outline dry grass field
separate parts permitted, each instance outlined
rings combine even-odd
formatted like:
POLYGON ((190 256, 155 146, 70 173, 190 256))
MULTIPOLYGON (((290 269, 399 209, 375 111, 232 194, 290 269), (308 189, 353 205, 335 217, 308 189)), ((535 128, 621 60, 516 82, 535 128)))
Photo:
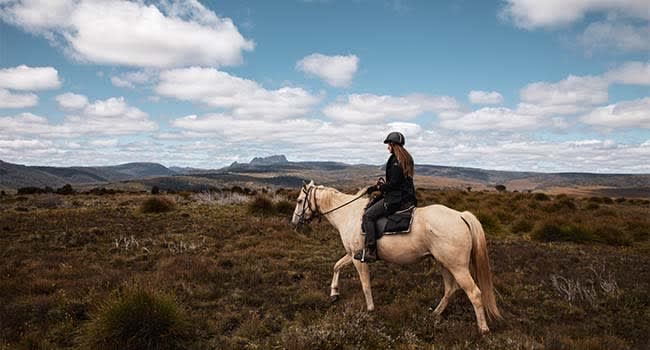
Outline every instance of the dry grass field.
POLYGON ((357 274, 351 266, 341 273, 341 299, 333 305, 328 299, 333 264, 344 254, 337 233, 325 220, 295 232, 288 224, 296 192, 286 191, 266 197, 248 197, 241 194, 180 194, 155 196, 144 194, 7 195, 0 198, 0 349, 414 349, 647 349, 650 330, 650 201, 642 199, 587 197, 533 193, 422 190, 418 194, 422 205, 438 203, 460 210, 472 210, 482 222, 487 233, 498 303, 506 319, 491 325, 491 334, 479 336, 471 305, 463 293, 457 293, 441 318, 434 318, 428 308, 442 297, 443 287, 438 264, 429 259, 410 266, 395 266, 380 262, 371 266, 376 312, 367 313, 357 274))

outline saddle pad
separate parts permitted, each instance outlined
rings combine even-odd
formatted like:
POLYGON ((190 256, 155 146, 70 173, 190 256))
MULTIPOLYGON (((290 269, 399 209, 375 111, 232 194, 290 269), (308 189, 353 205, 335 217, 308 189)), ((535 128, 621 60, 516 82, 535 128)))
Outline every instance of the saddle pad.
POLYGON ((404 234, 409 233, 413 219, 414 208, 410 208, 405 210, 397 212, 388 216, 389 217, 383 217, 376 221, 376 229, 377 239, 378 239, 385 235, 404 234))

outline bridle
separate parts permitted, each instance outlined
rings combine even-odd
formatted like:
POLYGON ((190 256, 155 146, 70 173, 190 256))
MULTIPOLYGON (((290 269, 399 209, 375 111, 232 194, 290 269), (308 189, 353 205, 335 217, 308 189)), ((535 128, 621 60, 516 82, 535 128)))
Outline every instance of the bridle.
POLYGON ((323 216, 328 214, 348 205, 357 200, 365 196, 365 192, 353 199, 337 207, 332 209, 325 212, 320 212, 316 198, 316 192, 319 187, 313 186, 309 187, 307 186, 303 186, 301 191, 305 194, 305 198, 302 205, 302 209, 300 214, 298 214, 299 219, 298 224, 300 226, 311 222, 316 216, 321 222, 322 216, 323 216), (311 216, 307 217, 307 208, 311 212, 311 216), (310 195, 313 200, 313 208, 311 202, 310 195))

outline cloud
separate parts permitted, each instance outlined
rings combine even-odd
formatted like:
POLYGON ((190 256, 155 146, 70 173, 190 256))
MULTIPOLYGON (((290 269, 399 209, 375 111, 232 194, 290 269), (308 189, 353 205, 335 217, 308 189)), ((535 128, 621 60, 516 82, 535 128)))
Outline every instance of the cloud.
POLYGON ((0 109, 17 108, 23 108, 36 106, 38 103, 38 96, 34 94, 30 93, 26 94, 14 94, 9 91, 4 89, 0 89, 0 109))
POLYGON ((15 90, 32 91, 56 89, 60 87, 61 83, 58 77, 58 71, 52 67, 30 67, 25 65, 21 65, 16 67, 10 68, 0 69, 0 88, 5 88, 15 90))
POLYGON ((137 85, 144 84, 152 80, 155 72, 148 70, 143 70, 139 71, 136 71, 124 73, 116 76, 111 77, 111 83, 115 86, 120 87, 133 88, 137 85))
POLYGON ((339 55, 335 56, 327 56, 319 53, 315 53, 305 57, 296 63, 296 69, 304 72, 310 75, 316 76, 322 79, 332 86, 339 87, 344 87, 349 86, 358 68, 359 58, 355 55, 351 55, 343 56, 339 55))
POLYGON ((583 77, 570 75, 565 79, 555 83, 541 82, 537 82, 527 85, 520 92, 521 102, 518 108, 519 113, 535 115, 572 114, 578 113, 586 110, 593 106, 607 102, 608 98, 608 81, 602 77, 598 76, 585 76, 583 77))
POLYGON ((646 19, 650 19, 647 0, 575 0, 553 1, 523 0, 506 0, 506 5, 501 9, 500 16, 513 22, 516 26, 527 29, 546 28, 552 28, 570 24, 581 19, 588 13, 603 12, 610 14, 617 14, 634 18, 646 19))
POLYGON ((22 113, 16 116, 0 117, 0 135, 36 135, 47 138, 75 137, 83 135, 124 135, 157 130, 157 124, 149 119, 148 114, 134 107, 128 106, 122 97, 96 101, 71 114, 65 116, 63 123, 59 124, 50 124, 47 118, 30 113, 22 113))
POLYGON ((415 94, 399 97, 384 95, 362 94, 353 94, 346 97, 348 98, 339 98, 337 102, 329 105, 323 110, 324 115, 332 119, 340 122, 361 123, 373 123, 385 121, 390 118, 397 120, 407 120, 412 119, 426 112, 433 112, 437 113, 452 110, 456 110, 460 107, 457 102, 453 97, 445 96, 434 96, 419 94, 415 94))
POLYGON ((0 18, 27 31, 45 36, 55 43, 62 42, 66 52, 79 60, 102 64, 148 67, 172 67, 196 65, 218 66, 239 64, 242 60, 242 51, 252 51, 255 43, 244 38, 230 18, 221 18, 195 0, 181 0, 161 1, 158 6, 142 2, 77 0, 73 1, 21 0, 0 2, 0 18))
POLYGON ((608 51, 619 52, 646 52, 650 51, 650 25, 638 25, 608 20, 609 21, 596 22, 592 23, 586 28, 584 32, 577 37, 577 41, 590 54, 597 51, 608 52, 608 51))
POLYGON ((86 96, 78 94, 70 93, 66 93, 59 95, 55 98, 61 108, 65 110, 76 110, 84 108, 88 104, 88 100, 86 96))
POLYGON ((311 94, 301 88, 285 87, 275 90, 267 90, 254 81, 245 79, 211 68, 190 67, 192 68, 174 69, 161 72, 159 82, 155 89, 157 93, 163 96, 172 97, 182 100, 201 103, 210 106, 228 110, 233 116, 245 118, 259 118, 276 120, 295 117, 304 116, 320 101, 320 97, 311 94))
POLYGON ((469 93, 468 97, 471 103, 476 104, 499 104, 503 102, 503 96, 499 93, 495 91, 490 92, 473 90, 469 93))
POLYGON ((620 102, 597 108, 580 118, 583 123, 606 128, 641 128, 650 129, 650 97, 646 97, 641 99, 620 102))
POLYGON ((616 83, 632 85, 650 85, 650 61, 646 62, 628 62, 605 73, 605 78, 611 83, 616 83))
POLYGON ((440 123, 441 126, 448 129, 468 131, 494 130, 499 131, 508 131, 526 129, 533 129, 539 127, 543 122, 538 116, 521 114, 508 108, 498 108, 486 107, 464 115, 460 118, 443 120, 440 123))

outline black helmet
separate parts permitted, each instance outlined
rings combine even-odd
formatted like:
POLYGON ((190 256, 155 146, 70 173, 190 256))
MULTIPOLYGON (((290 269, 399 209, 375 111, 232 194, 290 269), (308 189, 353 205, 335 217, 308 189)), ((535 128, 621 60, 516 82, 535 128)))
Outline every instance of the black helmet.
POLYGON ((404 146, 405 142, 405 138, 403 134, 399 132, 390 132, 384 141, 385 144, 390 143, 397 144, 403 146, 404 146))

